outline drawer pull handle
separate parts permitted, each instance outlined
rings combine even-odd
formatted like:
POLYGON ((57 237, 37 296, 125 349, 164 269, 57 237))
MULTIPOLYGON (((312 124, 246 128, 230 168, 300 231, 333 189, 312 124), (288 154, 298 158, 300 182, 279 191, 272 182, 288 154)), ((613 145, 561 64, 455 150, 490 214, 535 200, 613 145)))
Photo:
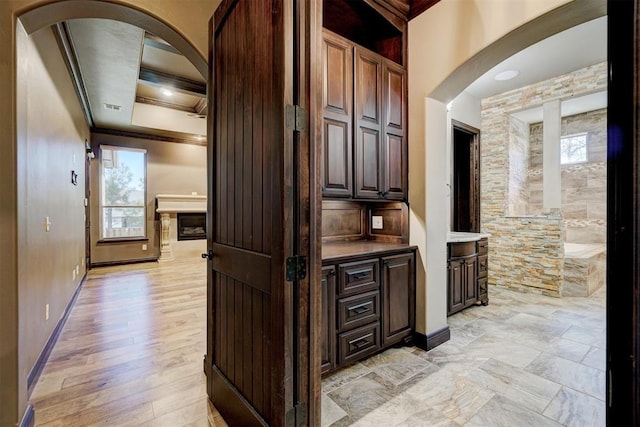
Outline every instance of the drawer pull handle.
POLYGON ((352 279, 356 280, 360 280, 368 277, 369 276, 369 272, 360 272, 362 273, 358 273, 351 275, 352 279))
POLYGON ((350 344, 358 350, 370 344, 370 342, 366 339, 372 335, 370 334, 366 336, 359 339, 355 341, 350 343, 350 344))
POLYGON ((370 311, 371 311, 369 307, 367 307, 371 305, 371 302, 367 302, 356 306, 349 307, 347 310, 350 312, 354 312, 357 315, 370 311))

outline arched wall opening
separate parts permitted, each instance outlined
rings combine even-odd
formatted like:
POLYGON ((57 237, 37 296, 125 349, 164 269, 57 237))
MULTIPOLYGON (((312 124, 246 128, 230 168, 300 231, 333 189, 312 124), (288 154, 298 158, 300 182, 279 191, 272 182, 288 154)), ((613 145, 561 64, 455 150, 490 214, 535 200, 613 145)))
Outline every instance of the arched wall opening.
MULTIPOLYGON (((52 60, 55 55, 60 55, 52 37, 40 38, 42 42, 37 49, 30 39, 56 23, 79 18, 97 18, 115 20, 130 24, 161 37, 184 55, 206 80, 207 62, 200 49, 182 32, 169 22, 173 6, 156 9, 165 18, 160 18, 147 11, 129 5, 95 0, 64 0, 45 4, 15 15, 15 61, 14 65, 15 97, 8 97, 12 105, 15 135, 5 143, 13 144, 14 158, 10 159, 14 166, 16 209, 16 279, 1 285, 15 287, 16 299, 2 301, 1 307, 15 314, 17 332, 10 347, 16 350, 10 356, 13 361, 3 365, 0 377, 11 376, 16 379, 3 385, 2 396, 13 396, 4 403, 0 424, 14 424, 21 418, 30 416, 29 394, 46 360, 45 353, 59 331, 60 322, 74 297, 85 271, 78 271, 79 255, 84 249, 84 223, 82 211, 84 192, 81 185, 75 188, 66 180, 70 169, 80 174, 79 182, 83 182, 85 143, 91 136, 68 76, 63 87, 56 87, 67 71, 61 58, 52 60), (41 146, 51 146, 43 156, 34 156, 36 138, 41 146), (45 191, 33 183, 40 181, 59 188, 45 191), (32 79, 34 70, 47 71, 39 74, 48 78, 32 79), (49 95, 45 99, 35 96, 43 93, 49 95), (77 267, 72 277, 70 270, 72 265, 77 267), (77 257, 67 259, 66 251, 77 257), (4 404, 11 407, 11 411, 4 411, 4 404), (50 229, 42 226, 50 222, 50 229), (57 171, 59 176, 50 179, 57 171), (45 178, 44 170, 50 171, 45 178)), ((217 5, 215 1, 210 7, 209 17, 217 5)), ((206 19, 201 32, 207 33, 206 19)))
MULTIPOLYGON (((478 50, 440 80, 421 77, 430 74, 429 61, 419 57, 423 40, 437 37, 428 35, 419 29, 412 31, 412 23, 423 28, 426 22, 411 21, 409 31, 409 115, 410 125, 409 148, 411 153, 409 187, 411 243, 419 246, 419 258, 417 262, 416 330, 427 336, 427 347, 430 341, 437 343, 449 337, 447 321, 447 232, 449 228, 449 189, 446 185, 448 177, 449 148, 447 142, 450 125, 448 117, 447 104, 479 77, 510 56, 556 33, 607 14, 605 0, 582 1, 560 1, 550 9, 531 11, 531 17, 522 16, 523 24, 515 28, 509 27, 510 22, 503 23, 506 31, 494 41, 488 40, 485 47, 478 50)), ((469 29, 468 34, 487 32, 483 22, 474 23, 479 29, 469 29)), ((442 2, 433 8, 448 6, 442 2)), ((438 34, 440 40, 447 37, 443 34, 438 34)), ((494 14, 500 14, 502 10, 495 10, 494 14)), ((541 5, 531 3, 532 8, 541 5)))

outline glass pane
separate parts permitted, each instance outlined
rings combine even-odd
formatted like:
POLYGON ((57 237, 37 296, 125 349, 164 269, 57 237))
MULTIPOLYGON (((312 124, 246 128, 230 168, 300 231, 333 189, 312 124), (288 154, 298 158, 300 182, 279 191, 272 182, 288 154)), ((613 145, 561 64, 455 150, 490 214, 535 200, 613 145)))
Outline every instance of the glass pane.
POLYGON ((567 164, 585 162, 587 161, 587 135, 575 135, 561 138, 561 164, 567 164))
POLYGON ((103 216, 102 220, 103 228, 103 238, 143 237, 144 237, 144 208, 111 208, 103 208, 103 216))
POLYGON ((102 148, 102 168, 103 172, 102 199, 102 205, 111 206, 144 206, 145 186, 145 153, 143 152, 102 148))

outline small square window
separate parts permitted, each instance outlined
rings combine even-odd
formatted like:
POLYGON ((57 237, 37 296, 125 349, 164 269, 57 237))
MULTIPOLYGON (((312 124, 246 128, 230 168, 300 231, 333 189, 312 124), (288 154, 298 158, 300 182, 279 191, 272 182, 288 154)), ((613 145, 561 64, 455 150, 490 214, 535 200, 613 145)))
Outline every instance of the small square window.
POLYGON ((573 164, 587 162, 587 133, 583 133, 581 134, 577 134, 561 137, 560 143, 561 157, 561 164, 573 164))

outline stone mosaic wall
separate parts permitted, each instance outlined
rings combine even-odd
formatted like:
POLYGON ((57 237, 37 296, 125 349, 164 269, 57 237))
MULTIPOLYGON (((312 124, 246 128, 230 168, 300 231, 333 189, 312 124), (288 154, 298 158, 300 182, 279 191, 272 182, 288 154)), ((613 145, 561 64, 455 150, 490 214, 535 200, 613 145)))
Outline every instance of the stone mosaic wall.
MULTIPOLYGON (((587 132, 587 163, 562 166, 561 188, 562 208, 567 242, 578 243, 606 243, 606 151, 607 147, 606 108, 563 118, 561 135, 566 135, 587 132)), ((530 147, 529 184, 529 213, 542 212, 542 171, 543 129, 542 122, 530 125, 529 139, 530 147)))
POLYGON ((486 224, 483 230, 491 234, 489 249, 489 283, 501 286, 557 297, 561 296, 563 280, 563 256, 564 248, 562 219, 558 216, 543 216, 529 217, 506 217, 498 218, 486 224))
MULTIPOLYGON (((511 113, 540 106, 548 100, 562 99, 607 89, 607 63, 601 63, 562 76, 491 97, 482 100, 481 153, 481 231, 490 233, 489 283, 555 296, 561 295, 563 281, 563 258, 564 224, 560 215, 531 217, 513 217, 510 210, 510 201, 519 199, 511 198, 510 191, 520 191, 521 187, 515 186, 510 174, 511 161, 510 148, 511 113)), ((518 204, 512 202, 511 206, 519 212, 518 204)), ((519 183, 525 179, 533 179, 531 175, 519 179, 519 183)))

